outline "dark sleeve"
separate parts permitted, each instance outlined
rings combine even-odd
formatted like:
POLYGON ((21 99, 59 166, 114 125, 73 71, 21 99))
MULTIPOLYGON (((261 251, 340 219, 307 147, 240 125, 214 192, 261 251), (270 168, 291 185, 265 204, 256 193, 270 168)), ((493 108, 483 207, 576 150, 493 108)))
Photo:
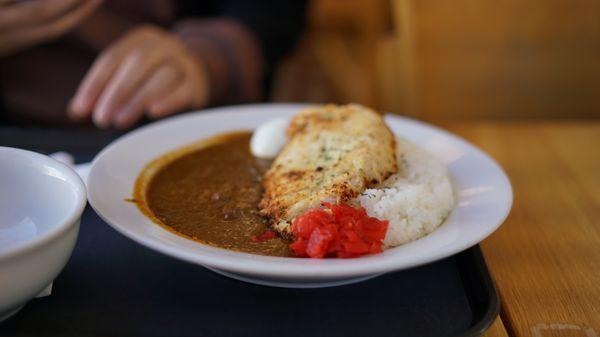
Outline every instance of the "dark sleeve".
POLYGON ((263 94, 269 92, 274 69, 281 58, 293 48, 304 27, 306 6, 306 0, 287 0, 267 1, 237 0, 207 1, 179 0, 177 4, 177 14, 172 29, 207 68, 212 81, 213 103, 218 104, 247 102, 267 97, 263 94))
POLYGON ((228 0, 219 2, 218 10, 220 15, 233 17, 239 20, 255 33, 261 44, 265 59, 269 68, 272 68, 287 53, 291 51, 304 28, 306 15, 306 7, 307 1, 303 0, 260 0, 256 1, 244 0, 228 0))

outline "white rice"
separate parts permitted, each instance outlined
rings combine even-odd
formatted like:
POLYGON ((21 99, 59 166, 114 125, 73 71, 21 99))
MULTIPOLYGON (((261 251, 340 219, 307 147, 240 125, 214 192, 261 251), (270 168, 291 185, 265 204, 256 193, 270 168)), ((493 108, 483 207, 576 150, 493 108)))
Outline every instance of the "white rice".
POLYGON ((451 182, 446 168, 438 159, 406 140, 398 138, 396 154, 399 168, 398 173, 391 176, 377 188, 365 190, 358 198, 359 203, 364 207, 370 216, 390 221, 384 242, 385 248, 395 247, 420 238, 430 233, 441 225, 453 208, 454 200, 451 182))

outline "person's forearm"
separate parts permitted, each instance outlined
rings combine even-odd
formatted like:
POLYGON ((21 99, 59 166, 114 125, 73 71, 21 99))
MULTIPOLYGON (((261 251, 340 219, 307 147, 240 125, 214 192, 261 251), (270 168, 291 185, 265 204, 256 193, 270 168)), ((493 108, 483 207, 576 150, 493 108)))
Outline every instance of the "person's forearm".
POLYGON ((250 30, 234 19, 226 18, 216 18, 214 19, 186 19, 176 24, 173 30, 191 51, 197 56, 197 60, 207 67, 210 77, 211 84, 210 89, 210 103, 215 104, 249 102, 259 100, 262 96, 263 57, 259 43, 250 30))

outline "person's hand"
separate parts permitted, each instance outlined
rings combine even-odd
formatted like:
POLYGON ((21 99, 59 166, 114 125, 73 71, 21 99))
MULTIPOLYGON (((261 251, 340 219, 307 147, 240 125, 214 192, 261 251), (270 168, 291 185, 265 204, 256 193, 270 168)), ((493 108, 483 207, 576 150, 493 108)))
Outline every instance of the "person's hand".
POLYGON ((102 1, 98 0, 32 0, 26 1, 0 0, 0 57, 12 54, 40 43, 48 42, 61 36, 73 28, 94 11, 102 1))
POLYGON ((149 118, 158 118, 186 109, 204 107, 208 100, 208 76, 204 67, 186 48, 176 36, 160 28, 149 26, 143 26, 128 33, 102 53, 95 62, 83 80, 70 104, 70 116, 75 119, 82 119, 91 116, 96 125, 103 128, 113 125, 119 128, 129 128, 146 113, 149 118))

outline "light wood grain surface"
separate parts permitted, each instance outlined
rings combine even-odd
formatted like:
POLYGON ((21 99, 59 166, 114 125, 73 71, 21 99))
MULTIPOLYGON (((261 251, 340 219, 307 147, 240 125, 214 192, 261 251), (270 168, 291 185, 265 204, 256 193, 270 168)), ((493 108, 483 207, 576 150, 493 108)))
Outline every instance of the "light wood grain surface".
POLYGON ((492 325, 483 335, 483 337, 509 337, 509 336, 503 324, 501 317, 497 317, 493 324, 492 325))
POLYGON ((501 324, 497 322, 485 337, 507 336, 532 337, 563 336, 600 337, 600 120, 581 120, 579 121, 463 122, 441 123, 443 127, 464 137, 479 146, 496 159, 506 171, 513 185, 515 198, 512 211, 503 226, 481 245, 502 298, 501 324))
POLYGON ((598 96, 600 75, 600 0, 509 0, 491 1, 469 0, 313 0, 308 12, 309 22, 306 35, 288 66, 281 69, 298 90, 276 90, 272 98, 283 101, 342 102, 355 101, 387 111, 396 111, 406 115, 436 118, 525 117, 600 117, 600 100, 598 96), (321 76, 307 82, 304 69, 318 70, 321 76), (318 87, 328 87, 329 95, 325 98, 322 90, 312 90, 316 83, 318 87))
POLYGON ((466 117, 517 117, 600 116, 600 102, 598 98, 598 86, 600 82, 600 11, 600 0, 508 0, 490 1, 468 0, 409 0, 413 6, 414 42, 418 110, 425 116, 466 117))

